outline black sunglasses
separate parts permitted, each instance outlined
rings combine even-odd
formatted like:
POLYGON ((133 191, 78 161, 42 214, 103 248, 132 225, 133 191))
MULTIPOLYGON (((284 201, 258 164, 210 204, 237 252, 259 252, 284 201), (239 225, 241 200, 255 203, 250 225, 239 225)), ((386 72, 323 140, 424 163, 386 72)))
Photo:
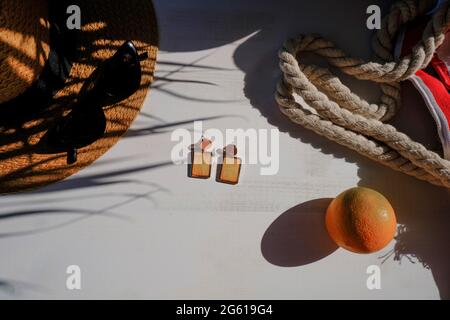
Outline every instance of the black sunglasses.
POLYGON ((127 98, 137 91, 140 86, 142 74, 140 62, 148 58, 147 53, 139 55, 137 49, 131 41, 126 41, 117 51, 114 56, 104 62, 94 73, 91 80, 86 84, 88 88, 81 94, 77 102, 67 116, 63 117, 47 134, 47 142, 49 146, 58 150, 67 152, 67 164, 72 164, 76 162, 78 150, 93 143, 99 139, 104 135, 106 128, 106 119, 103 107, 114 104, 127 98))

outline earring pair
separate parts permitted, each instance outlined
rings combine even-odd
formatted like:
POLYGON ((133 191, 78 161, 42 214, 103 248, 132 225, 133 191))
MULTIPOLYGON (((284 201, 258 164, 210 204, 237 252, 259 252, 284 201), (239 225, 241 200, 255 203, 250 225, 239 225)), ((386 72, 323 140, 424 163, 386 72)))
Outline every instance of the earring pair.
MULTIPOLYGON (((203 137, 200 142, 190 146, 190 162, 188 166, 188 176, 192 178, 203 179, 209 179, 211 175, 213 152, 210 150, 212 146, 212 141, 203 137)), ((239 181, 242 160, 237 156, 237 147, 234 145, 229 145, 221 149, 217 150, 216 153, 218 157, 216 175, 216 181, 222 183, 236 185, 239 181)))

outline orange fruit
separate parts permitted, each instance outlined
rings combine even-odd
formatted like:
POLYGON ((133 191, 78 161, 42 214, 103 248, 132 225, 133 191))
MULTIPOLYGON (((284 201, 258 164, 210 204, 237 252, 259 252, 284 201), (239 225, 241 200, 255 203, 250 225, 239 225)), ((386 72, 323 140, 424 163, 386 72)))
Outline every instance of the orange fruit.
POLYGON ((394 210, 388 200, 378 192, 368 188, 358 187, 347 190, 337 196, 330 204, 326 213, 326 227, 329 234, 336 244, 341 247, 350 251, 358 253, 370 253, 378 251, 386 246, 394 237, 396 230, 397 222, 394 210))

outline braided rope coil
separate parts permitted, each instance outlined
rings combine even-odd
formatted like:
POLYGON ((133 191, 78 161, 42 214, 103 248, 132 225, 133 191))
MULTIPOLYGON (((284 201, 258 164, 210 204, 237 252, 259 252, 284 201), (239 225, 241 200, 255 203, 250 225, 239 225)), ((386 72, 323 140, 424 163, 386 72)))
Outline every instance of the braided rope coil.
POLYGON ((429 64, 437 48, 444 42, 446 33, 450 27, 450 13, 448 1, 435 13, 425 29, 421 40, 412 50, 410 54, 395 62, 392 54, 395 38, 401 26, 426 13, 433 1, 423 1, 403 0, 394 4, 389 14, 383 19, 382 27, 373 39, 373 47, 377 61, 368 62, 348 55, 334 44, 318 35, 306 35, 287 41, 279 52, 280 66, 283 76, 278 84, 275 98, 281 110, 290 120, 387 166, 433 184, 450 188, 450 161, 444 159, 436 153, 428 150, 421 144, 416 142, 390 125, 383 122, 392 118, 401 105, 400 92, 400 82, 409 78, 429 64), (372 104, 357 96, 327 69, 312 65, 301 64, 297 58, 303 52, 312 52, 326 59, 329 64, 347 74, 361 80, 369 80, 379 83, 382 93, 379 104, 372 104), (296 94, 304 101, 300 103, 295 100, 296 94))

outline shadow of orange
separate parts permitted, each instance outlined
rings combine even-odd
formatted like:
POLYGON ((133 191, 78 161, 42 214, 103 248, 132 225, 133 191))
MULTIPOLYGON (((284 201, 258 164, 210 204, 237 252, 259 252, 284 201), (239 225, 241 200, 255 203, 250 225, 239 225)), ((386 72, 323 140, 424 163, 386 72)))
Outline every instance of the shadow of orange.
POLYGON ((320 260, 334 252, 338 248, 328 235, 325 226, 325 212, 332 199, 328 198, 324 198, 305 202, 288 210, 282 214, 272 223, 263 236, 261 243, 261 250, 263 255, 267 261, 277 266, 288 267, 303 266, 320 260))

